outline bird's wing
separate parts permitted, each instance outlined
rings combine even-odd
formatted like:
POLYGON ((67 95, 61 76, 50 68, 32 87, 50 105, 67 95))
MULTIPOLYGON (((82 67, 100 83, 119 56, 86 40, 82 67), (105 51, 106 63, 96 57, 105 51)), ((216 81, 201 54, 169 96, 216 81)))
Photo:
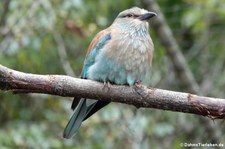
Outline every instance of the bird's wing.
MULTIPOLYGON (((81 77, 81 78, 86 79, 87 79, 87 71, 91 65, 93 65, 95 61, 95 58, 98 54, 101 48, 105 45, 107 41, 111 39, 111 28, 107 28, 107 29, 101 31, 95 36, 90 44, 86 54, 86 56, 82 70, 81 77)), ((73 109, 74 110, 77 106, 81 98, 79 97, 74 97, 73 104, 72 102, 71 109, 73 109)))
MULTIPOLYGON (((63 136, 65 138, 69 138, 73 136, 79 128, 82 122, 104 106, 108 104, 110 102, 106 102, 89 99, 85 99, 77 97, 74 100, 71 107, 74 111, 75 108, 75 110, 66 127, 64 131, 63 136)), ((98 54, 99 52, 104 46, 107 42, 107 41, 111 39, 111 35, 109 31, 109 28, 98 33, 93 40, 90 45, 87 53, 86 58, 84 62, 83 70, 82 71, 81 78, 87 79, 87 72, 90 66, 94 64, 95 60, 95 58, 98 54)))
POLYGON ((110 28, 107 29, 102 31, 97 34, 92 41, 89 47, 86 55, 86 59, 85 59, 83 68, 81 77, 85 79, 87 79, 87 71, 90 66, 94 64, 95 60, 95 58, 98 54, 99 52, 107 42, 107 41, 111 39, 111 37, 110 28))

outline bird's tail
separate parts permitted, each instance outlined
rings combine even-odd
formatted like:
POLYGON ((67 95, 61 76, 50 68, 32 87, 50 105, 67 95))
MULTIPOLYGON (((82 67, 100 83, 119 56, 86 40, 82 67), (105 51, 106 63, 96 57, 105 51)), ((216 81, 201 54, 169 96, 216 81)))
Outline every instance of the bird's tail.
POLYGON ((64 130, 63 137, 68 139, 72 137, 74 135, 81 125, 81 124, 85 118, 90 112, 96 103, 96 100, 84 99, 82 98, 74 111, 74 112, 67 125, 65 129, 64 130))

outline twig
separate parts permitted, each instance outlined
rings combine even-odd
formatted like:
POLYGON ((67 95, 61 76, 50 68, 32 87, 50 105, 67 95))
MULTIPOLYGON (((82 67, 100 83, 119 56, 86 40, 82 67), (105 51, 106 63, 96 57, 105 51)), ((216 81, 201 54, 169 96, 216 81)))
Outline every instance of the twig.
MULTIPOLYGON (((68 57, 66 49, 62 36, 57 31, 53 30, 52 32, 53 38, 57 45, 58 56, 59 56, 61 64, 62 64, 62 67, 65 73, 70 76, 74 77, 76 76, 71 66, 69 60, 68 62, 68 57)), ((57 19, 56 18, 56 14, 53 8, 52 7, 51 3, 48 1, 41 0, 41 4, 42 4, 46 12, 48 12, 51 17, 54 18, 53 20, 57 19)))
POLYGON ((60 34, 55 32, 53 32, 53 37, 57 45, 58 53, 61 63, 65 73, 70 76, 74 77, 76 76, 68 60, 68 56, 66 50, 63 40, 60 34))

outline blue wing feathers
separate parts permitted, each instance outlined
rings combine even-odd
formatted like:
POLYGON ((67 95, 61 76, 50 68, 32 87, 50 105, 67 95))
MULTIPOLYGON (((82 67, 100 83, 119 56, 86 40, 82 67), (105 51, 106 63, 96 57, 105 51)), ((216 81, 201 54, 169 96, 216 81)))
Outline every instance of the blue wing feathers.
POLYGON ((111 35, 110 33, 106 35, 97 43, 97 44, 87 57, 84 63, 84 66, 82 74, 82 78, 87 79, 87 72, 89 67, 94 64, 96 56, 97 56, 99 52, 104 46, 107 42, 108 41, 111 39, 111 35))
MULTIPOLYGON (((81 99, 79 102, 78 106, 76 101, 76 108, 65 129, 63 134, 64 138, 70 138, 74 135, 81 125, 81 123, 89 117, 98 110, 107 104, 109 103, 107 102, 103 102, 90 99, 81 99)), ((110 33, 106 35, 96 44, 96 45, 89 54, 85 60, 82 74, 82 78, 87 79, 87 72, 90 66, 91 66, 95 63, 95 59, 99 52, 104 46, 107 42, 107 41, 111 39, 111 37, 110 33)), ((74 104, 72 104, 72 108, 74 108, 74 104)))

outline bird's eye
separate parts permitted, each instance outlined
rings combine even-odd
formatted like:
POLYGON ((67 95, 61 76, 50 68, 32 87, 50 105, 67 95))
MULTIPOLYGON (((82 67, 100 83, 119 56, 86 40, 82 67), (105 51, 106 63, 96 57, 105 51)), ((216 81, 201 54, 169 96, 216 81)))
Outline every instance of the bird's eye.
POLYGON ((129 14, 121 15, 120 18, 136 18, 140 16, 135 14, 130 13, 129 14))
POLYGON ((127 14, 127 17, 133 17, 133 14, 127 14))

